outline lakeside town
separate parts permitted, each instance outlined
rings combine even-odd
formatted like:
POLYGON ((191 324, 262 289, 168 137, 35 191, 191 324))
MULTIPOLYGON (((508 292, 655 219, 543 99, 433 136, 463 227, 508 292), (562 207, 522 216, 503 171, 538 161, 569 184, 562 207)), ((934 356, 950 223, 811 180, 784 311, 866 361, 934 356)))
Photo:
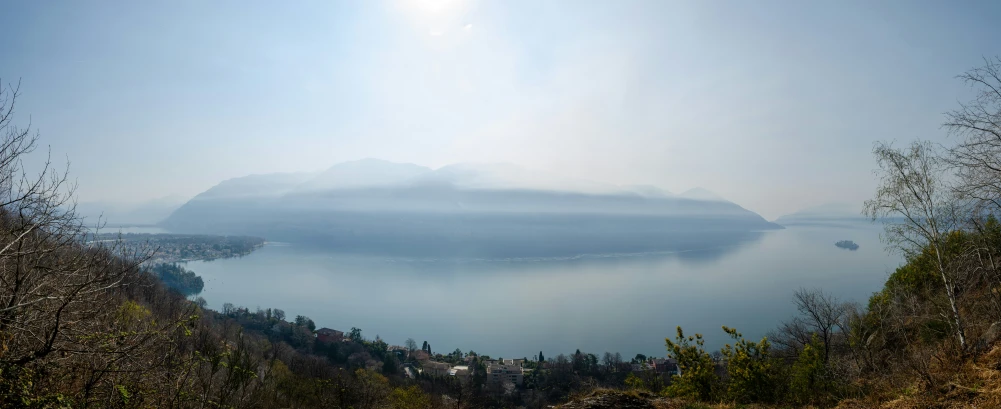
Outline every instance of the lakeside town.
POLYGON ((266 243, 264 238, 248 236, 235 236, 188 234, 156 233, 99 233, 90 238, 90 243, 117 243, 118 251, 125 254, 150 254, 149 259, 145 262, 150 265, 191 261, 198 260, 211 260, 234 257, 240 257, 248 254, 261 247, 266 243))
MULTIPOLYGON (((460 349, 448 354, 433 353, 426 341, 419 351, 411 338, 409 346, 387 345, 386 352, 393 355, 400 364, 407 378, 416 379, 421 377, 454 379, 463 385, 468 385, 477 375, 481 375, 488 385, 499 386, 509 393, 518 388, 525 388, 526 380, 533 381, 535 372, 547 370, 576 359, 585 360, 592 359, 594 364, 606 366, 609 370, 630 372, 634 376, 645 378, 648 383, 650 377, 657 378, 665 384, 669 384, 672 376, 682 374, 677 360, 669 357, 661 358, 638 355, 629 362, 623 362, 620 354, 606 353, 601 363, 597 363, 597 357, 592 354, 582 354, 579 350, 569 358, 562 354, 552 360, 546 361, 541 352, 532 359, 524 358, 508 359, 479 355, 472 351, 464 354, 460 349)), ((320 346, 354 341, 342 331, 329 328, 320 328, 315 331, 315 342, 320 346)))

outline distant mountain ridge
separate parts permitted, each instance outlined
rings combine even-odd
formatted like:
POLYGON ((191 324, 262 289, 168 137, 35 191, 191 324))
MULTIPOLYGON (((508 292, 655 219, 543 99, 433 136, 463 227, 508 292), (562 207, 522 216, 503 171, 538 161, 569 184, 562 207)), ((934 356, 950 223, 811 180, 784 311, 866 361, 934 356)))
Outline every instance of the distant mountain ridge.
POLYGON ((774 222, 784 226, 803 225, 829 225, 827 226, 861 223, 867 223, 871 220, 862 214, 861 207, 847 203, 835 202, 820 205, 802 209, 796 212, 779 217, 774 222))
POLYGON ((256 235, 275 240, 320 243, 352 248, 363 246, 371 250, 395 248, 401 251, 428 251, 445 254, 455 250, 467 255, 519 249, 514 253, 548 254, 549 250, 564 254, 582 251, 657 251, 685 237, 680 232, 699 232, 748 231, 782 228, 760 216, 701 188, 678 196, 652 186, 618 186, 536 172, 510 164, 454 164, 436 169, 372 159, 340 163, 318 173, 255 175, 227 180, 200 194, 176 210, 162 225, 177 232, 256 235))

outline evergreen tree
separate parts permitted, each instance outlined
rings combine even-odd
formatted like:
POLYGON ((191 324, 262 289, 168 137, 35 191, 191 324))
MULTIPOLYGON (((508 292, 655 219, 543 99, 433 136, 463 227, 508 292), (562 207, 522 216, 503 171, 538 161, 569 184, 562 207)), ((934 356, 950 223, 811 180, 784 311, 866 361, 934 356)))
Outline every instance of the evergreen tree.
POLYGON ((833 387, 828 371, 823 358, 823 345, 815 333, 810 343, 803 348, 790 371, 789 400, 794 403, 803 405, 812 404, 823 405, 826 400, 830 400, 833 387))
POLYGON ((685 337, 682 328, 678 326, 676 340, 665 339, 669 356, 677 360, 681 375, 673 376, 671 385, 666 389, 667 395, 703 401, 715 400, 718 394, 720 379, 715 373, 715 364, 712 358, 704 349, 704 340, 701 334, 685 337))
POLYGON ((734 345, 726 344, 722 351, 723 355, 727 358, 727 393, 730 399, 739 403, 761 402, 768 403, 775 401, 778 384, 777 377, 779 366, 775 359, 769 357, 770 345, 766 337, 757 343, 745 340, 739 332, 735 329, 723 326, 723 330, 736 341, 734 345))
POLYGON ((540 349, 540 352, 538 356, 538 361, 540 362, 544 362, 545 360, 544 356, 542 351, 540 349))

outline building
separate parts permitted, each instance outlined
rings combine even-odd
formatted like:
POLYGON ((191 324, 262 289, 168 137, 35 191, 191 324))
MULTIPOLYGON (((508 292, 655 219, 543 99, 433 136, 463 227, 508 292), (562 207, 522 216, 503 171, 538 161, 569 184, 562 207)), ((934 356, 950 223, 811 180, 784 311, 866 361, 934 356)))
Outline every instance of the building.
POLYGON ((680 369, 677 360, 670 358, 653 358, 649 360, 653 368, 653 370, 659 374, 664 374, 669 376, 674 375, 680 375, 680 369))
POLYGON ((317 342, 324 343, 341 342, 344 338, 344 332, 335 330, 328 328, 322 328, 316 331, 316 338, 317 342))
POLYGON ((408 349, 402 346, 392 346, 387 346, 387 352, 397 355, 396 356, 400 361, 404 361, 407 359, 409 351, 408 349))
POLYGON ((422 373, 426 375, 433 376, 445 376, 449 375, 450 366, 446 363, 440 362, 429 361, 422 364, 422 373))
POLYGON ((523 382, 524 371, 522 367, 518 365, 514 365, 513 360, 505 360, 505 363, 497 362, 487 365, 486 369, 487 375, 487 381, 491 383, 509 383, 520 386, 523 382))
POLYGON ((646 362, 641 362, 643 363, 635 363, 631 364, 631 370, 634 372, 641 372, 648 371, 653 369, 650 364, 646 362))
POLYGON ((463 365, 459 366, 455 366, 448 370, 448 375, 456 378, 460 380, 460 382, 464 383, 468 382, 471 378, 471 372, 468 366, 463 365))

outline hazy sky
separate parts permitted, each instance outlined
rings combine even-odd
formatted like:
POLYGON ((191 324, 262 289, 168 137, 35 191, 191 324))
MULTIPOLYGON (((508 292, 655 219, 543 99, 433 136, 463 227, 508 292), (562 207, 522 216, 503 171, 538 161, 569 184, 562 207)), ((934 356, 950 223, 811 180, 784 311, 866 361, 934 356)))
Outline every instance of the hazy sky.
POLYGON ((506 162, 604 182, 655 185, 677 192, 700 185, 769 218, 828 201, 862 202, 873 190, 871 147, 876 139, 942 138, 941 117, 969 92, 954 76, 983 62, 980 58, 1001 53, 1001 2, 837 1, 700 1, 682 2, 401 0, 393 1, 256 2, 197 1, 163 2, 5 2, 0 27, 0 75, 5 83, 21 78, 20 123, 30 120, 57 157, 69 156, 82 201, 135 201, 175 194, 192 196, 224 179, 254 173, 319 170, 341 161, 372 157, 436 167, 454 162, 506 162))

